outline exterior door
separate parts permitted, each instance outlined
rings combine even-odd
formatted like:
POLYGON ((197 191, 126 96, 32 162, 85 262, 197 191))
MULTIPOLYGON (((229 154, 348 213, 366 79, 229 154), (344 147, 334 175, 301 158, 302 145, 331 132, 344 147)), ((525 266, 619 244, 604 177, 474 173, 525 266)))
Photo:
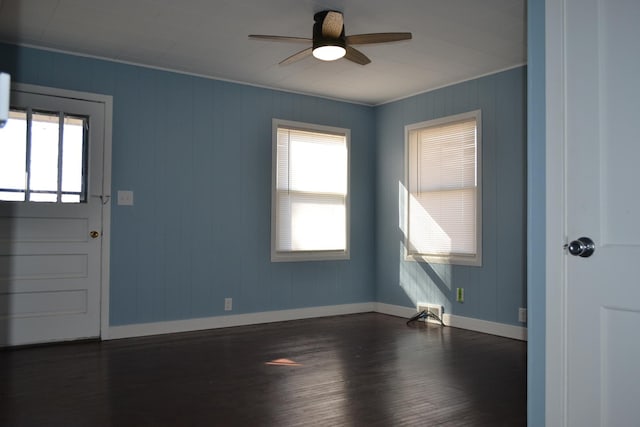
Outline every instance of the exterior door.
POLYGON ((638 129, 640 110, 640 86, 637 80, 640 75, 640 2, 633 0, 551 0, 546 2, 547 116, 547 366, 546 389, 547 426, 637 426, 640 421, 640 238, 640 194, 637 175, 640 165, 640 141, 638 129), (585 236, 595 241, 595 251, 591 257, 579 256, 580 245, 576 240, 585 236), (563 244, 570 244, 567 250, 562 249, 563 244))
POLYGON ((6 177, 13 164, 6 164, 0 191, 4 196, 0 204, 0 346, 29 344, 100 336, 101 316, 101 299, 103 183, 103 157, 105 126, 105 104, 66 97, 45 95, 26 90, 12 90, 11 105, 17 125, 26 129, 27 143, 15 137, 21 130, 15 130, 0 129, 5 159, 19 155, 26 146, 24 186, 6 177), (68 178, 69 168, 81 177, 68 178), (6 144, 21 145, 14 152, 6 144))

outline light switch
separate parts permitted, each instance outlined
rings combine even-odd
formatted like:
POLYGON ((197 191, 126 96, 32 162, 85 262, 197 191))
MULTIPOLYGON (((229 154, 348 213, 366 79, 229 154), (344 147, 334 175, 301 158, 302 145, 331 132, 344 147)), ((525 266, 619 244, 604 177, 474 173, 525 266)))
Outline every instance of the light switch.
POLYGON ((117 204, 120 205, 126 206, 130 206, 134 204, 134 198, 133 191, 118 191, 117 194, 117 204))

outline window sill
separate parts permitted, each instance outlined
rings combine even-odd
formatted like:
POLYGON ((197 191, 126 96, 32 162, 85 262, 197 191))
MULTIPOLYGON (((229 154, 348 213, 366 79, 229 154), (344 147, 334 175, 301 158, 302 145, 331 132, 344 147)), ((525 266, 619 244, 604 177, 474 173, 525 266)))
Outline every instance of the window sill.
POLYGON ((482 267, 482 259, 478 256, 471 256, 467 257, 463 256, 442 256, 419 254, 408 254, 404 256, 406 261, 423 262, 431 264, 439 264, 456 265, 478 267, 482 267))
POLYGON ((271 262, 289 262, 312 261, 325 261, 348 260, 350 259, 350 255, 348 251, 295 251, 293 252, 272 252, 271 257, 271 262))

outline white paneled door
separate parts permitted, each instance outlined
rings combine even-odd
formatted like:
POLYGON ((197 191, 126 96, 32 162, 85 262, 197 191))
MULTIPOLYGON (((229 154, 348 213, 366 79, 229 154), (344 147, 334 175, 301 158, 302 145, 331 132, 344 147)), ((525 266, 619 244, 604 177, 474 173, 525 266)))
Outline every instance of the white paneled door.
POLYGON ((24 86, 11 92, 11 104, 16 120, 14 130, 0 129, 0 146, 5 157, 13 156, 25 171, 24 185, 7 175, 14 165, 6 160, 0 188, 3 198, 0 202, 0 346, 17 345, 99 337, 101 329, 101 284, 103 276, 103 222, 108 201, 104 191, 105 116, 110 117, 110 103, 79 99, 73 93, 65 92, 68 96, 55 96, 24 86), (26 143, 15 135, 26 128, 26 143))
POLYGON ((637 80, 640 75, 640 2, 636 0, 548 0, 546 4, 547 42, 547 252, 547 369, 546 386, 547 426, 637 426, 640 422, 640 239, 640 200, 637 173, 640 163, 640 140, 638 130, 640 111, 640 86, 637 80), (584 250, 588 241, 581 237, 593 239, 595 250, 589 258, 584 250))

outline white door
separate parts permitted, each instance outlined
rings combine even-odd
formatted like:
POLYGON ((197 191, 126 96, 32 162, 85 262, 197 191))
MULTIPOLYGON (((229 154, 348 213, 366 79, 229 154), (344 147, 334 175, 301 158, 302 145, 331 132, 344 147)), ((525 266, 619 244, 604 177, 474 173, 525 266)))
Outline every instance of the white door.
POLYGON ((546 388, 547 426, 640 426, 640 186, 640 135, 638 128, 640 113, 640 0, 548 0, 546 4, 547 114, 547 365, 546 388), (595 241, 595 251, 591 257, 574 256, 562 250, 562 245, 585 236, 595 241))
POLYGON ((100 336, 102 232, 103 156, 105 123, 105 103, 38 94, 23 90, 12 90, 11 105, 15 120, 0 130, 0 146, 4 171, 0 171, 0 298, 0 346, 29 344, 100 336), (25 170, 23 183, 15 179, 17 167, 25 170), (26 141, 15 136, 25 132, 26 141))

